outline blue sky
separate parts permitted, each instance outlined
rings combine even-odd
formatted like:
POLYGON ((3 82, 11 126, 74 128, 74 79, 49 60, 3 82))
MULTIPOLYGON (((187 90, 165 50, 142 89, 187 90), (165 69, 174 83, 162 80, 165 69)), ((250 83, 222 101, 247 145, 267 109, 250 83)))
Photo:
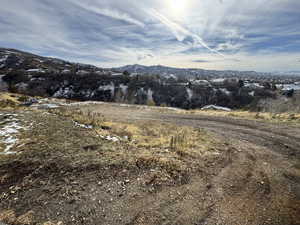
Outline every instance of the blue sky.
POLYGON ((92 64, 103 67, 112 67, 128 64, 161 65, 210 69, 223 69, 269 71, 277 71, 300 70, 300 0, 148 0, 30 0, 2 0, 0 10, 0 46, 20 49, 46 56, 57 57, 72 61, 92 64))

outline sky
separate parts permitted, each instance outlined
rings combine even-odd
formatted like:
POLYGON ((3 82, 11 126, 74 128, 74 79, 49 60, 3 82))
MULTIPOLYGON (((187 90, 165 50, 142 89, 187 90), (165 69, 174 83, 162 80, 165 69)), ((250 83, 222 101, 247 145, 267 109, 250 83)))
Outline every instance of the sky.
POLYGON ((71 61, 91 64, 102 67, 115 67, 130 64, 155 65, 161 65, 185 68, 197 68, 223 70, 252 70, 266 72, 300 70, 300 0, 294 0, 83 0, 1 0, 0 15, 0 47, 14 48, 45 56, 56 57, 71 61))

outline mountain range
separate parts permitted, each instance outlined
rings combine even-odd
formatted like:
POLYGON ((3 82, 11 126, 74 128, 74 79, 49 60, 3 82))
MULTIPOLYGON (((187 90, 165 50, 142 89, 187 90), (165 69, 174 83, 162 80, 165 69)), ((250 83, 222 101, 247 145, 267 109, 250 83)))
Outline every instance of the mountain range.
POLYGON ((299 73, 294 71, 286 73, 282 72, 270 73, 264 73, 252 71, 217 70, 210 70, 191 68, 176 68, 159 65, 152 66, 148 66, 136 64, 112 68, 101 68, 96 66, 79 63, 70 62, 65 60, 54 58, 41 56, 19 50, 6 48, 0 48, 0 67, 1 71, 10 69, 23 70, 38 69, 42 71, 63 71, 67 72, 69 70, 75 69, 82 72, 96 72, 100 74, 107 73, 115 73, 127 71, 132 74, 147 75, 156 75, 165 76, 166 78, 174 76, 178 78, 193 79, 197 78, 200 79, 208 79, 230 77, 236 77, 242 79, 251 79, 259 77, 267 77, 288 75, 292 76, 299 73))
POLYGON ((121 67, 116 68, 112 68, 113 70, 122 71, 127 71, 134 74, 156 74, 160 75, 167 76, 173 75, 179 78, 201 78, 205 79, 231 77, 245 78, 250 77, 267 76, 271 76, 271 73, 264 73, 252 71, 245 71, 223 70, 210 70, 190 68, 178 68, 168 67, 160 65, 152 66, 147 66, 136 64, 132 65, 128 65, 121 67))

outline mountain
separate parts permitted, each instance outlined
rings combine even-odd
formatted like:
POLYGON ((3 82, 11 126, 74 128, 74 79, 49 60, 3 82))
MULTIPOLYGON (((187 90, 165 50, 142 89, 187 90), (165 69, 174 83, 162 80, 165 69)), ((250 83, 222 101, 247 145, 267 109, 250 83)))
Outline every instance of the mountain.
POLYGON ((288 76, 286 75, 291 76, 300 76, 300 71, 296 70, 297 71, 277 71, 272 73, 275 74, 279 76, 288 76))
POLYGON ((45 57, 40 56, 30 53, 14 49, 0 48, 0 69, 2 72, 7 72, 15 70, 21 70, 35 72, 67 72, 72 70, 92 72, 98 71, 99 72, 103 72, 106 70, 91 65, 76 63, 74 63, 59 59, 55 58, 45 57))
POLYGON ((217 78, 231 77, 235 77, 243 79, 248 78, 253 78, 270 75, 272 74, 268 73, 263 73, 252 71, 245 71, 223 70, 225 71, 219 70, 209 70, 190 68, 184 69, 186 68, 176 68, 163 66, 159 65, 155 66, 147 66, 135 64, 136 65, 127 65, 122 67, 114 68, 112 69, 123 72, 127 71, 134 74, 158 74, 163 76, 167 76, 173 75, 179 78, 187 78, 191 79, 196 78, 208 79, 217 78))

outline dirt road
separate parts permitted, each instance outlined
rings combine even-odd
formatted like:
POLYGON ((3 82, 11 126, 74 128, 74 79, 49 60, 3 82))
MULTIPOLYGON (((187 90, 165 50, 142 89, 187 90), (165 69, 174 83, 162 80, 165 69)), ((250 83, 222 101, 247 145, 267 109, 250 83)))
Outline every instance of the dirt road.
POLYGON ((176 113, 162 113, 151 110, 142 110, 137 107, 120 107, 116 105, 104 105, 102 106, 95 106, 88 109, 97 111, 109 118, 120 121, 143 120, 155 120, 200 128, 213 132, 215 134, 226 143, 230 144, 234 150, 230 163, 212 178, 212 187, 209 191, 216 201, 205 219, 196 224, 300 224, 300 127, 283 124, 275 124, 256 121, 225 117, 204 116, 196 115, 184 115, 176 113))

